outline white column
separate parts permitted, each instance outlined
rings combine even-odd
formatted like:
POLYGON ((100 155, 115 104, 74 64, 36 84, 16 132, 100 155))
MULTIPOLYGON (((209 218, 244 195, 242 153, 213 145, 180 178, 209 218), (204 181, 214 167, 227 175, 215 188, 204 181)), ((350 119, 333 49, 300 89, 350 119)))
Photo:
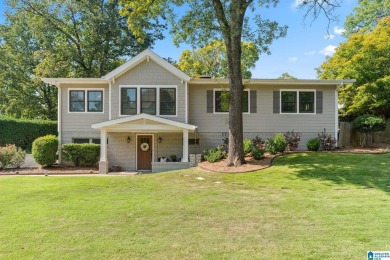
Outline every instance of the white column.
POLYGON ((99 168, 99 173, 102 174, 108 174, 109 167, 109 163, 107 160, 107 130, 103 129, 102 128, 101 133, 100 155, 99 168))
POLYGON ((100 153, 101 153, 100 157, 100 161, 107 161, 107 130, 103 129, 101 131, 101 149, 100 153))
POLYGON ((188 150, 188 130, 183 130, 183 157, 182 161, 184 162, 188 162, 188 155, 189 157, 188 150))

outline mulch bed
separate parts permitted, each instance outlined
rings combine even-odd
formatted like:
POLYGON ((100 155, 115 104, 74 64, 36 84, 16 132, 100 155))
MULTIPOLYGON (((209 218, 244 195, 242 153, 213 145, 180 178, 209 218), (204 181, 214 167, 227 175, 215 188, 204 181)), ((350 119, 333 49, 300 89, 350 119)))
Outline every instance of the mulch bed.
MULTIPOLYGON (((0 176, 5 175, 63 175, 86 174, 98 174, 99 170, 94 167, 75 167, 56 165, 58 166, 46 167, 28 167, 16 169, 6 169, 0 170, 0 176)), ((228 167, 226 164, 226 160, 222 160, 214 163, 210 163, 205 161, 198 164, 198 168, 205 171, 227 173, 236 173, 256 171, 270 167, 274 158, 280 155, 274 155, 266 154, 263 160, 254 160, 253 157, 245 157, 247 163, 239 167, 228 167)), ((335 150, 331 153, 340 153, 377 154, 390 153, 390 144, 386 143, 380 143, 376 144, 373 144, 369 147, 362 148, 350 147, 335 150)))
POLYGON ((81 174, 98 174, 99 172, 98 168, 92 167, 70 167, 58 165, 59 166, 45 167, 28 167, 24 168, 22 167, 18 169, 14 168, 10 169, 4 169, 0 171, 0 175, 58 175, 81 174))

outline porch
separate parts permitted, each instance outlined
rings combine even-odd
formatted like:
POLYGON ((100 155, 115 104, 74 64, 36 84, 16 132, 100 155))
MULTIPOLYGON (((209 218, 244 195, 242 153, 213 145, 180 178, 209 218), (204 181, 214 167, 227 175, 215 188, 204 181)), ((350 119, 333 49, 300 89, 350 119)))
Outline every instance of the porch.
POLYGON ((175 121, 147 114, 136 115, 112 120, 92 125, 92 128, 100 130, 101 136, 101 146, 99 166, 99 172, 102 174, 107 174, 112 166, 119 166, 126 171, 148 171, 157 172, 187 168, 191 166, 189 162, 188 141, 188 137, 189 133, 195 131, 196 126, 175 121))

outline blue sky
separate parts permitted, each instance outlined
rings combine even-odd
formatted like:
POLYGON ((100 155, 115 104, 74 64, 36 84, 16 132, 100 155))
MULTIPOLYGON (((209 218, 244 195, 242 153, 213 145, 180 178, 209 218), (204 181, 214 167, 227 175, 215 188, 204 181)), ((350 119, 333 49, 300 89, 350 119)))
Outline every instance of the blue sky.
MULTIPOLYGON (((313 22, 308 18, 305 22, 303 18, 305 11, 295 8, 295 2, 300 0, 281 0, 277 7, 266 10, 261 14, 277 22, 281 25, 289 25, 287 37, 276 40, 271 46, 271 55, 261 55, 259 60, 256 64, 256 68, 252 72, 252 78, 275 78, 286 72, 301 79, 312 79, 316 78, 315 68, 319 66, 325 59, 325 55, 332 55, 334 48, 346 39, 341 36, 343 24, 347 15, 349 15, 357 4, 357 0, 344 0, 341 7, 336 10, 339 20, 338 22, 331 23, 329 29, 329 35, 327 35, 327 20, 322 16, 313 22)), ((156 43, 153 49, 157 54, 163 57, 170 57, 175 60, 178 60, 180 55, 183 50, 190 48, 188 45, 182 45, 177 49, 173 44, 170 35, 166 33, 166 38, 156 43)), ((0 23, 4 23, 5 17, 4 13, 6 8, 2 0, 0 0, 0 23)))

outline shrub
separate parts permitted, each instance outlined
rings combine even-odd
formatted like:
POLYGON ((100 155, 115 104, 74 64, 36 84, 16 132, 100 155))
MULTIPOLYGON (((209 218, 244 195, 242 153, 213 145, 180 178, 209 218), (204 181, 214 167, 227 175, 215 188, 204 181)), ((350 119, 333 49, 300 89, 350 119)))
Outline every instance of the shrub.
POLYGON ((266 144, 266 151, 272 154, 275 154, 279 152, 284 152, 287 146, 286 141, 283 134, 279 133, 278 133, 272 138, 267 139, 266 144))
POLYGON ((222 149, 222 146, 217 146, 216 148, 204 150, 203 153, 204 153, 204 157, 208 162, 213 163, 225 157, 227 152, 222 149))
POLYGON ((284 135, 287 145, 287 149, 290 151, 295 151, 298 147, 300 140, 300 134, 294 132, 294 130, 290 132, 286 132, 284 135))
POLYGON ((255 144, 252 148, 252 155, 254 159, 259 160, 263 158, 265 151, 265 149, 263 149, 256 145, 255 144))
POLYGON ((311 151, 318 151, 320 147, 320 140, 317 138, 313 138, 309 140, 308 140, 306 145, 307 145, 308 150, 311 151))
POLYGON ((7 167, 12 167, 19 168, 24 162, 26 153, 22 149, 18 149, 15 144, 9 144, 4 147, 0 147, 0 170, 7 167))
POLYGON ((62 147, 62 151, 65 156, 77 166, 84 165, 92 166, 96 166, 97 162, 99 161, 100 151, 100 145, 96 144, 88 144, 90 143, 78 144, 71 143, 69 144, 63 144, 62 147))
POLYGON ((56 161, 56 155, 58 148, 58 140, 56 136, 54 135, 45 135, 47 136, 40 137, 34 140, 32 147, 32 154, 34 158, 37 163, 43 166, 49 166, 53 165, 56 161))
POLYGON ((265 147, 264 145, 265 143, 260 137, 256 136, 253 140, 252 138, 252 142, 253 146, 256 146, 264 148, 265 147))
POLYGON ((0 127, 1 131, 0 140, 0 146, 5 146, 8 144, 14 144, 18 147, 24 150, 31 151, 33 142, 36 138, 50 134, 57 135, 57 121, 39 120, 16 119, 0 117, 0 127))
POLYGON ((252 150, 252 141, 249 139, 244 139, 243 144, 244 154, 247 154, 251 152, 252 150))
POLYGON ((326 134, 326 129, 323 130, 325 131, 318 134, 318 138, 320 142, 320 148, 323 150, 329 151, 334 149, 335 147, 336 142, 335 138, 333 138, 330 134, 326 134))
POLYGON ((352 123, 352 127, 355 129, 359 132, 364 133, 369 133, 381 131, 385 130, 386 126, 385 122, 382 118, 372 115, 364 115, 357 117, 352 123))

